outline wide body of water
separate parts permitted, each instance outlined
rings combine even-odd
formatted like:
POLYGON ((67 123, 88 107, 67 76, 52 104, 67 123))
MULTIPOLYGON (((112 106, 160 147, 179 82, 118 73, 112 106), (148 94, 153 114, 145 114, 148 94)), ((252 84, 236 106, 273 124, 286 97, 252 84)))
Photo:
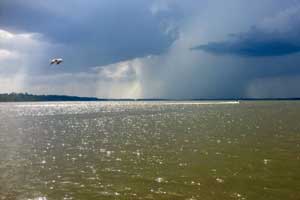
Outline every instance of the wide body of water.
POLYGON ((0 104, 0 200, 21 199, 45 200, 74 199, 137 199, 192 200, 196 199, 203 200, 251 199, 256 200, 300 200, 300 102, 295 101, 265 102, 254 102, 99 102, 7 103, 0 104))

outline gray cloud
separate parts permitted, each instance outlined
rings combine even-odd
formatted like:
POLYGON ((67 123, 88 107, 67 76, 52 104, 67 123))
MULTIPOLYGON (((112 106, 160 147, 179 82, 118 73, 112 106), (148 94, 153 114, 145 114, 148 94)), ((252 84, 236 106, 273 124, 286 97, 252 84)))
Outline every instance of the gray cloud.
POLYGON ((151 1, 143 0, 131 0, 125 1, 109 0, 99 1, 95 0, 87 1, 74 1, 70 0, 64 1, 41 1, 29 0, 25 1, 19 0, 5 0, 0 3, 1 10, 0 14, 1 22, 0 27, 15 31, 37 32, 43 35, 52 43, 58 43, 64 47, 50 54, 50 56, 58 56, 65 57, 69 62, 71 70, 79 69, 83 66, 88 66, 103 65, 152 54, 160 54, 166 51, 177 37, 176 21, 179 11, 175 8, 168 10, 160 10, 155 13, 151 11, 151 1))

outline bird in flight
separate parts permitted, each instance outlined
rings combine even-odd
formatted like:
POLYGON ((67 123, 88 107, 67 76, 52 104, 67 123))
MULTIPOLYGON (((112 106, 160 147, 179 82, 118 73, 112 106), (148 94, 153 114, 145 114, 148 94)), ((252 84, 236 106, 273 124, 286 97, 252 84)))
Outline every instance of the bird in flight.
POLYGON ((63 59, 61 58, 54 58, 56 59, 52 59, 50 63, 50 65, 55 64, 57 65, 63 62, 63 59))

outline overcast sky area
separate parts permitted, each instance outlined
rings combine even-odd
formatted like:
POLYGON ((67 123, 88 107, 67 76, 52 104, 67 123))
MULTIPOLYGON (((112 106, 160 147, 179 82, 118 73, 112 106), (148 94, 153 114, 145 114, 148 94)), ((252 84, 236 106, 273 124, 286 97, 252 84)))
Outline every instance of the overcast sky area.
POLYGON ((216 0, 65 0, 0 0, 0 93, 13 92, 25 92, 37 94, 60 94, 82 96, 93 96, 104 98, 238 98, 245 97, 259 98, 300 97, 300 0, 228 0, 224 1, 216 0), (49 65, 49 60, 57 57, 63 58, 64 62, 59 65, 49 65))

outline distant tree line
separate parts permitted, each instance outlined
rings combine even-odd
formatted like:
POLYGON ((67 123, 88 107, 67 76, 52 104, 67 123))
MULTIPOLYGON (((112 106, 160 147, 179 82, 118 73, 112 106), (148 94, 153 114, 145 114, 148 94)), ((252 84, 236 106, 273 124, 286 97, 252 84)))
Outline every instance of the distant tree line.
POLYGON ((100 100, 98 98, 90 97, 79 97, 75 96, 59 95, 36 95, 25 93, 3 93, 5 94, 0 94, 0 102, 15 102, 34 101, 96 101, 100 100))
POLYGON ((233 101, 231 100, 238 101, 274 101, 274 100, 278 101, 295 100, 299 101, 300 99, 300 98, 297 97, 293 98, 225 98, 213 99, 209 98, 205 99, 164 99, 154 98, 148 99, 129 99, 125 98, 121 99, 97 98, 93 97, 80 97, 76 96, 58 95, 36 95, 25 93, 3 93, 5 94, 0 94, 0 102, 19 102, 40 101, 233 101))

